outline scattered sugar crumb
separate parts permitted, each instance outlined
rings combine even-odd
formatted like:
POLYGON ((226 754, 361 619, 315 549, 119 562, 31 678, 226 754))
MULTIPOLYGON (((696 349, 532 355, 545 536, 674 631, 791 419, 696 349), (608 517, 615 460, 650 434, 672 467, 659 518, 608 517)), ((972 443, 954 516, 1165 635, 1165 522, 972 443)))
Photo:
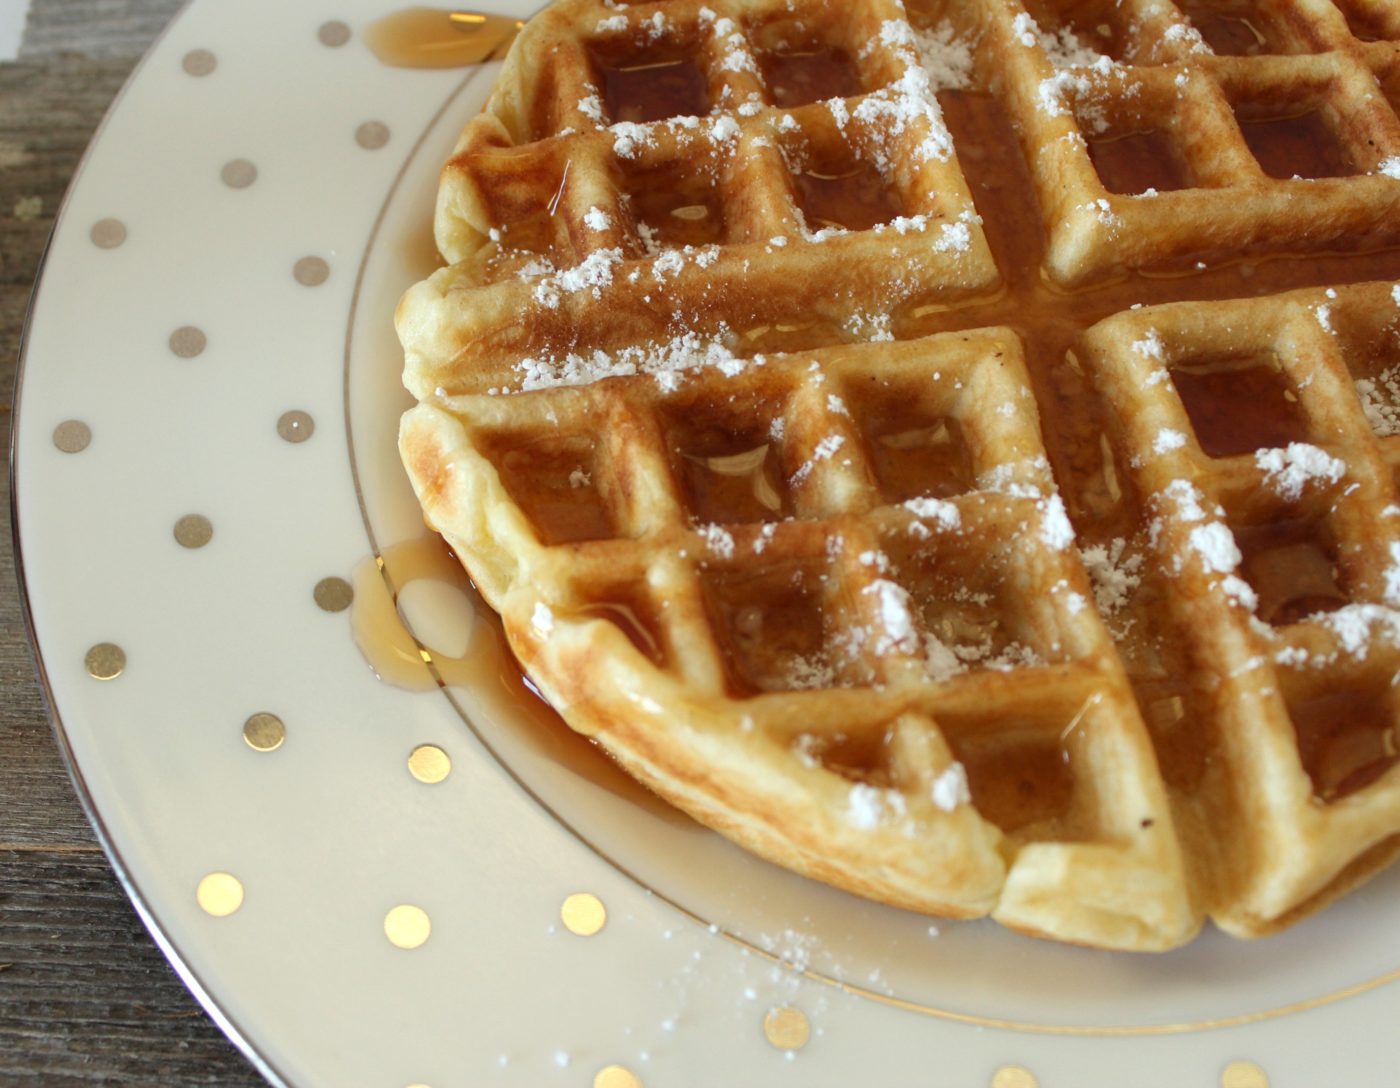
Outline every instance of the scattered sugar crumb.
MULTIPOLYGON (((963 90, 970 88, 973 63, 972 42, 958 36, 957 29, 949 19, 936 26, 914 31, 914 38, 922 66, 927 73, 933 90, 963 90)), ((906 26, 907 24, 888 22, 884 26, 906 26)))
MULTIPOLYGON (((945 812, 952 812, 960 806, 972 802, 965 768, 960 762, 952 762, 933 782, 931 788, 931 799, 937 808, 945 812)), ((931 927, 931 935, 937 935, 937 931, 931 927)))
POLYGON ((915 498, 905 502, 903 506, 917 517, 936 522, 940 528, 947 530, 957 530, 961 524, 961 513, 959 507, 950 501, 934 498, 915 498))
POLYGON ((711 524, 700 530, 710 551, 720 559, 731 559, 735 553, 735 545, 732 535, 720 526, 716 524, 711 524))
POLYGON ((1186 436, 1182 432, 1169 428, 1161 428, 1157 434, 1153 444, 1153 451, 1159 455, 1164 454, 1172 450, 1183 448, 1186 444, 1186 436))
POLYGON ((1256 452, 1255 461, 1258 468, 1265 473, 1265 482, 1272 485, 1281 497, 1291 500, 1299 499, 1307 482, 1315 480, 1337 483, 1345 473, 1345 464, 1316 446, 1295 442, 1284 448, 1263 449, 1256 452))

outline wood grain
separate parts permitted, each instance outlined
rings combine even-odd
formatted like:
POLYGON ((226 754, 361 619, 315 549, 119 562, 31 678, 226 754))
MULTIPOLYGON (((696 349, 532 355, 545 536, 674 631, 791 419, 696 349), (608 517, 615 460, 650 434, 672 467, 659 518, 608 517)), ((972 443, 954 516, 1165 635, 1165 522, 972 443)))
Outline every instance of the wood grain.
MULTIPOLYGON (((0 1083, 6 1086, 189 1085, 256 1086, 263 1081, 203 1013, 160 954, 122 893, 80 810, 53 740, 21 619, 10 534, 0 536, 0 672, 0 1083)), ((17 353, 31 286, 61 198, 91 134, 142 52, 179 7, 179 0, 35 0, 18 61, 0 64, 0 397, 0 435, 8 445, 17 353)), ((10 481, 7 473, 0 487, 8 519, 10 481)))

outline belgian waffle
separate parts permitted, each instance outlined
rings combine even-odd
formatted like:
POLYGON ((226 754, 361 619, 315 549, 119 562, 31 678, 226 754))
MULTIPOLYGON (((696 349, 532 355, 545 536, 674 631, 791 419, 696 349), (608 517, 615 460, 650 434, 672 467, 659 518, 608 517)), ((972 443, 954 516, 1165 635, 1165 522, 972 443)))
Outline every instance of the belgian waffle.
POLYGON ((517 41, 486 112, 468 124, 442 177, 435 232, 448 266, 406 293, 397 313, 408 387, 421 401, 402 421, 400 449, 429 524, 445 536, 502 620, 520 663, 572 727, 596 739, 645 784, 753 850, 799 871, 889 903, 1098 946, 1162 950, 1188 940, 1205 918, 1247 937, 1283 927, 1375 872, 1400 850, 1400 501, 1400 286, 1400 121, 1400 14, 1356 0, 1173 7, 1164 0, 1022 6, 1010 0, 934 4, 777 2, 606 4, 567 0, 536 16, 517 41))

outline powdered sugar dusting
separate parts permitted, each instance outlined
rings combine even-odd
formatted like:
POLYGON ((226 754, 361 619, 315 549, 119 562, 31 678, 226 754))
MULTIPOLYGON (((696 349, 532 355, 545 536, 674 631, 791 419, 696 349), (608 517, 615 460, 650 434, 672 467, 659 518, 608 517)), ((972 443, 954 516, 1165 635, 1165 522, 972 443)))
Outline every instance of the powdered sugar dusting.
POLYGON ((969 804, 972 800, 965 768, 961 763, 953 762, 933 781, 931 788, 931 799, 937 808, 945 812, 954 812, 960 805, 969 804))
MULTIPOLYGON (((951 21, 946 20, 937 26, 913 31, 922 67, 927 73, 933 90, 960 90, 970 88, 973 62, 972 42, 959 36, 956 28, 951 21)), ((885 23, 886 26, 906 24, 885 23)))
MULTIPOLYGON (((1400 362, 1370 378, 1357 379, 1354 384, 1364 413, 1374 433, 1379 437, 1388 437, 1400 435, 1400 362)), ((1393 290, 1400 294, 1400 286, 1393 290)), ((1399 297, 1396 305, 1400 305, 1399 297)))
POLYGON ((1264 449, 1256 452, 1255 463, 1265 474, 1265 479, 1283 498, 1293 500, 1299 498, 1308 483, 1314 481, 1337 483, 1345 472, 1345 464, 1316 446, 1295 441, 1285 448, 1264 449))

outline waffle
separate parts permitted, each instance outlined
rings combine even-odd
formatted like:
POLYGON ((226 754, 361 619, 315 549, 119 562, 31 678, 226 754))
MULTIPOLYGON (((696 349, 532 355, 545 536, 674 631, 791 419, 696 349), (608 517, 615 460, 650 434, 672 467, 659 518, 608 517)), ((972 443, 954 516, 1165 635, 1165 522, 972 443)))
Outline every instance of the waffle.
POLYGON ((1011 0, 830 5, 772 0, 618 5, 566 0, 535 16, 513 48, 487 110, 468 124, 444 170, 434 227, 447 266, 405 293, 397 314, 408 387, 421 402, 403 418, 399 448, 429 525, 444 535, 503 624, 520 664, 565 720, 662 796, 766 858, 867 897, 940 916, 991 917, 1019 931, 1093 946, 1160 951, 1188 941, 1208 917, 1232 934, 1258 937, 1294 922, 1379 870, 1400 850, 1400 285, 1400 121, 1400 14, 1362 0, 1174 6, 1162 0, 1019 5, 1011 0))

